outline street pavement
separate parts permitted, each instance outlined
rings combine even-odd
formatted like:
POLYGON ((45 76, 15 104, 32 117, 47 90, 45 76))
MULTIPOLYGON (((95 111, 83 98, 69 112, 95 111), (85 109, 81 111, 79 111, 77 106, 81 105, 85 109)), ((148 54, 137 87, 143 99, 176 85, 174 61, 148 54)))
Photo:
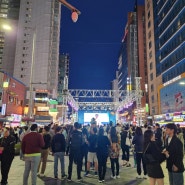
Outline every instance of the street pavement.
MULTIPOLYGON (((120 174, 121 178, 115 180, 110 178, 111 174, 110 164, 108 161, 107 167, 107 171, 104 183, 98 183, 98 177, 93 176, 93 171, 91 172, 92 176, 90 177, 84 177, 84 172, 83 170, 81 174, 83 178, 82 182, 77 182, 76 169, 76 165, 73 165, 73 170, 72 181, 68 183, 67 179, 62 180, 60 179, 54 179, 53 170, 54 163, 53 158, 53 156, 49 155, 49 156, 45 173, 45 177, 39 177, 38 175, 37 181, 37 185, 76 185, 74 184, 83 185, 89 185, 104 184, 125 185, 149 185, 149 179, 136 179, 137 175, 136 168, 133 167, 133 157, 132 155, 130 160, 132 165, 131 167, 122 167, 120 166, 120 174)), ((24 161, 20 160, 18 155, 16 156, 13 162, 9 173, 8 184, 9 185, 25 185, 22 183, 24 168, 24 161)), ((164 181, 165 181, 165 185, 169 185, 168 178, 167 170, 165 168, 165 161, 162 165, 165 176, 164 181)), ((68 156, 65 156, 65 169, 67 175, 68 165, 68 156)), ((29 176, 29 185, 31 185, 31 179, 29 176)), ((121 165, 121 159, 120 161, 120 165, 121 165)), ((60 175, 60 171, 59 169, 59 173, 60 175)), ((84 170, 84 165, 83 168, 84 170)))

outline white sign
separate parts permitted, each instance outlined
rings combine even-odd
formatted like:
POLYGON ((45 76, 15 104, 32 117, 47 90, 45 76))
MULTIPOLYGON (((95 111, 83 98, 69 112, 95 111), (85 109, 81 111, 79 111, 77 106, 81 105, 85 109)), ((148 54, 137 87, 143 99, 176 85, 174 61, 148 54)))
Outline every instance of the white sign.
POLYGON ((49 107, 37 107, 37 111, 49 111, 49 107))
POLYGON ((2 104, 2 106, 1 115, 5 115, 6 113, 6 104, 2 104))

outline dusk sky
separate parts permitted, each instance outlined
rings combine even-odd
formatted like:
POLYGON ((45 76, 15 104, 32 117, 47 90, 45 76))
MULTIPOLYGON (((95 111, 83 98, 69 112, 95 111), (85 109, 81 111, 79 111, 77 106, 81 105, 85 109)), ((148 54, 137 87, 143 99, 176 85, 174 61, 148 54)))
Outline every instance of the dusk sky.
MULTIPOLYGON (((69 89, 111 89, 111 81, 115 79, 115 73, 117 69, 118 65, 118 56, 122 40, 124 33, 125 26, 127 21, 127 15, 129 11, 133 11, 134 7, 135 0, 66 0, 71 4, 81 11, 81 15, 76 23, 73 23, 71 19, 71 12, 66 7, 62 6, 62 10, 60 44, 60 53, 69 53, 70 59, 69 89)), ((144 0, 138 0, 138 5, 144 5, 144 0)))

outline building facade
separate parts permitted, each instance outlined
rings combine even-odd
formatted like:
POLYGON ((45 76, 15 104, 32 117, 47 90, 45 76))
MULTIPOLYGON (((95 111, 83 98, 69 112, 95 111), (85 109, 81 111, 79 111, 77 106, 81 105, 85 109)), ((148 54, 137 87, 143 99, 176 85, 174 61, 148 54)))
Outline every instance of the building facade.
POLYGON ((59 66, 58 81, 58 99, 59 103, 62 103, 62 97, 63 89, 67 87, 68 88, 69 71, 69 63, 70 59, 69 54, 62 54, 61 56, 60 54, 59 61, 59 66))
POLYGON ((58 74, 59 52, 60 19, 60 12, 61 6, 58 0, 41 0, 37 1, 33 0, 26 0, 21 2, 18 28, 15 61, 14 70, 13 76, 26 84, 27 88, 31 90, 37 90, 37 92, 43 90, 48 92, 48 97, 57 98, 58 74))
POLYGON ((17 35, 17 28, 19 16, 20 4, 20 0, 0 0, 0 68, 1 70, 6 72, 11 75, 13 75, 14 62, 15 58, 16 39, 17 35), (8 30, 3 26, 7 25, 10 27, 10 30, 8 30))
POLYGON ((140 114, 140 120, 143 120, 146 115, 146 111, 145 109, 147 101, 147 96, 145 86, 148 82, 147 75, 147 62, 146 57, 145 26, 145 10, 144 6, 138 6, 137 2, 133 12, 128 12, 128 20, 125 29, 124 37, 123 38, 121 47, 120 52, 118 64, 118 86, 120 90, 128 90, 127 94, 126 99, 123 100, 126 105, 123 111, 129 110, 130 117, 133 118, 132 110, 136 108, 136 115, 140 114), (135 91, 139 91, 138 86, 142 92, 142 94, 139 99, 137 94, 134 95, 135 91), (136 103, 133 102, 133 95, 134 96, 136 103), (136 80, 139 76, 140 80, 136 80))
POLYGON ((178 111, 184 111, 183 100, 183 81, 185 69, 185 47, 184 43, 185 39, 184 32, 185 34, 185 25, 184 27, 185 19, 185 2, 182 0, 173 1, 175 0, 163 1, 154 1, 146 0, 146 14, 147 44, 148 42, 147 51, 148 55, 147 58, 148 62, 149 80, 149 93, 150 105, 152 109, 152 115, 157 114, 173 112, 178 111))
POLYGON ((0 72, 0 83, 1 87, 0 89, 1 93, 0 106, 1 112, 1 116, 11 116, 11 114, 22 115, 23 115, 24 111, 24 106, 26 91, 26 87, 23 83, 6 73, 2 72, 0 72))

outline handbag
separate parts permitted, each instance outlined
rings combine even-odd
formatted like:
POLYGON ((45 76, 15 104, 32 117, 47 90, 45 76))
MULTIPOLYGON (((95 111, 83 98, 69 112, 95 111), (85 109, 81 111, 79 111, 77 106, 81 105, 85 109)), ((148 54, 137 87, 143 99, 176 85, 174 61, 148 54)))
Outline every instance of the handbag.
POLYGON ((130 146, 131 146, 131 142, 129 137, 129 133, 127 133, 126 141, 125 145, 130 146))
POLYGON ((152 154, 148 153, 146 153, 147 150, 150 144, 151 143, 149 143, 146 148, 144 152, 143 153, 143 159, 145 164, 149 164, 158 162, 153 156, 152 154))

